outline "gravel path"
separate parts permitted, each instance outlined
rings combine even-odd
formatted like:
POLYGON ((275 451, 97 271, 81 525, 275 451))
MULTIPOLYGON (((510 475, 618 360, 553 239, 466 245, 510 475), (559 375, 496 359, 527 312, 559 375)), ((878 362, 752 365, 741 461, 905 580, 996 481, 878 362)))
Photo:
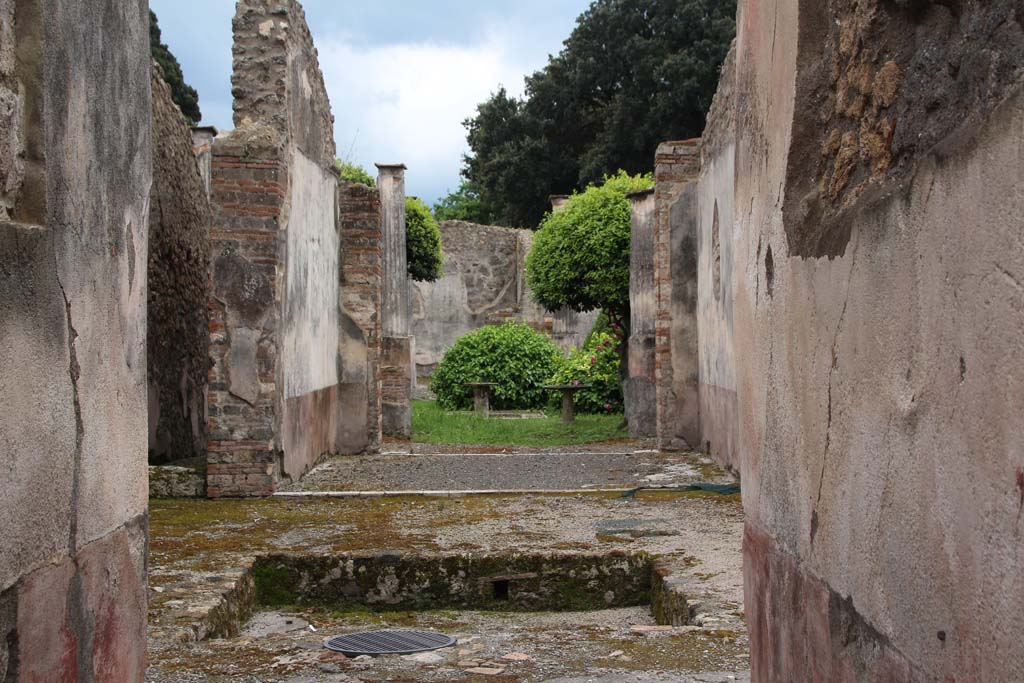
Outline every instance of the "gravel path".
POLYGON ((560 490, 633 488, 647 486, 677 486, 698 483, 730 483, 732 478, 711 464, 710 459, 694 454, 668 454, 651 452, 627 453, 515 452, 516 453, 383 455, 336 457, 318 466, 298 483, 284 489, 288 491, 377 491, 452 490, 560 490))

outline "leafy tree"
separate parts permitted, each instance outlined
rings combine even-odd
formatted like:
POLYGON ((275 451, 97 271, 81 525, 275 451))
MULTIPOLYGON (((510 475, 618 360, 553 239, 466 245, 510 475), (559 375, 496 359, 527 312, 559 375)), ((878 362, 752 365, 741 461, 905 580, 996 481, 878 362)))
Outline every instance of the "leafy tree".
POLYGON ((439 279, 443 272, 443 260, 440 230, 427 205, 420 199, 413 197, 406 197, 406 244, 408 273, 416 281, 433 281, 439 279))
POLYGON ((202 118, 196 90, 185 82, 181 67, 177 59, 170 51, 167 45, 161 42, 161 33, 156 14, 150 10, 150 22, 149 26, 151 54, 153 58, 161 68, 164 80, 168 83, 172 92, 172 99, 178 106, 191 125, 196 125, 202 118))
POLYGON ((340 180, 349 182, 362 184, 372 188, 376 186, 376 179, 361 166, 353 162, 337 159, 335 163, 335 167, 338 171, 340 176, 340 180))
POLYGON ((472 406, 472 392, 463 385, 470 382, 492 382, 497 384, 492 391, 492 406, 498 409, 527 409, 543 407, 548 401, 549 393, 542 388, 550 379, 563 361, 561 350, 547 337, 524 324, 510 321, 500 326, 486 326, 465 334, 448 350, 431 379, 431 387, 442 407, 451 410, 466 409, 472 406))
POLYGON ((656 145, 664 140, 697 137, 703 132, 706 115, 717 87, 720 68, 735 32, 736 0, 595 0, 578 21, 560 54, 550 59, 547 66, 526 79, 525 100, 512 99, 503 88, 478 107, 476 116, 465 122, 470 150, 462 172, 485 204, 493 207, 501 223, 534 227, 547 211, 549 194, 569 194, 620 168, 634 174, 650 170, 656 145))
POLYGON ((602 186, 593 185, 571 197, 562 211, 548 214, 541 224, 527 259, 527 278, 536 301, 552 312, 566 306, 578 311, 602 309, 613 324, 626 330, 629 311, 629 271, 631 232, 630 202, 625 198, 628 192, 649 188, 654 183, 650 175, 631 176, 620 170, 615 176, 606 177, 602 186))
POLYGON ((484 204, 475 189, 465 181, 462 181, 458 189, 437 201, 433 208, 435 218, 439 221, 452 220, 460 220, 485 225, 494 223, 494 214, 491 208, 484 204))

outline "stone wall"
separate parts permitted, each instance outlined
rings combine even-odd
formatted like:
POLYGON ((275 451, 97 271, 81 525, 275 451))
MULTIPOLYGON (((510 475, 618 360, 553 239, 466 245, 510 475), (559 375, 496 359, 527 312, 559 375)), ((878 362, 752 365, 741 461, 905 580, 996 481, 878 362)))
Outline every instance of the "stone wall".
POLYGON ((565 350, 573 346, 580 346, 596 320, 596 313, 577 313, 567 309, 554 314, 547 312, 533 301, 526 279, 525 262, 533 242, 533 232, 529 230, 480 225, 462 221, 444 221, 440 225, 445 272, 437 282, 412 282, 412 329, 416 342, 415 362, 418 377, 425 385, 447 351, 461 335, 486 325, 498 325, 510 320, 523 322, 548 335, 565 350))
POLYGON ((148 275, 148 307, 147 356, 149 391, 149 448, 151 465, 205 455, 206 443, 206 389, 209 366, 208 302, 209 294, 209 205, 206 190, 194 156, 191 133, 180 111, 171 98, 171 91, 154 62, 152 80, 153 184, 150 195, 148 275))
POLYGON ((631 209, 630 289, 630 333, 628 341, 628 377, 624 386, 625 410, 631 436, 636 438, 657 436, 657 396, 655 378, 656 292, 654 282, 654 234, 655 200, 653 189, 629 194, 631 209))
MULTIPOLYGON (((754 681, 1019 681, 1024 675, 1024 545, 1020 541, 1024 492, 1024 235, 1020 218, 1024 213, 1024 43, 1019 2, 949 3, 748 0, 741 7, 735 67, 735 147, 724 144, 705 156, 707 189, 727 186, 729 158, 735 164, 731 248, 732 351, 738 411, 736 425, 746 521, 744 565, 754 681)), ((723 201, 718 202, 723 285, 726 269, 723 201)))
POLYGON ((657 150, 655 164, 654 270, 655 304, 655 340, 656 428, 660 447, 667 450, 700 447, 697 305, 697 265, 698 233, 697 193, 693 183, 699 172, 700 140, 662 143, 657 150))
POLYGON ((382 437, 381 412, 381 377, 380 366, 382 327, 381 313, 383 284, 383 242, 379 191, 360 184, 341 182, 338 188, 339 222, 342 256, 341 266, 342 366, 341 384, 343 409, 342 426, 339 448, 347 454, 379 450, 382 437))
POLYGON ((0 681, 143 681, 145 665, 146 609, 147 443, 146 322, 148 193, 151 181, 150 68, 147 3, 141 1, 7 0, 0 4, 0 242, 0 393, 5 397, 0 416, 0 681))
POLYGON ((212 155, 213 250, 213 293, 210 328, 214 366, 211 372, 209 417, 208 494, 212 497, 265 495, 273 491, 279 478, 298 479, 326 453, 338 452, 345 413, 341 388, 342 360, 340 243, 337 210, 337 177, 334 171, 333 117, 302 8, 297 1, 241 0, 236 8, 233 81, 235 130, 217 137, 212 155))

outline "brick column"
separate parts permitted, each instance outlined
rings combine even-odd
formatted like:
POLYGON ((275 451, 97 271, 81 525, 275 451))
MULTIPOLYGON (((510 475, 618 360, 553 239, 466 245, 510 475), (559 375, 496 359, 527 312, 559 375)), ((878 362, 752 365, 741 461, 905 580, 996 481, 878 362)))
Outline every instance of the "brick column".
POLYGON ((655 308, 655 378, 657 402, 656 422, 659 447, 666 450, 678 450, 699 445, 699 380, 696 307, 697 293, 697 245, 698 221, 694 183, 698 177, 700 165, 700 139, 662 143, 656 151, 655 170, 654 266, 655 308))
POLYGON ((212 212, 211 242, 213 294, 210 303, 210 352, 213 363, 209 376, 208 397, 208 449, 207 492, 210 497, 241 497, 273 494, 280 471, 281 450, 276 440, 278 361, 276 334, 279 298, 283 272, 280 250, 280 224, 287 171, 275 145, 260 146, 262 129, 251 135, 240 129, 218 139, 213 147, 212 212))
POLYGON ((630 299, 630 323, 628 377, 624 388, 625 410, 631 436, 638 438, 656 436, 655 344, 656 296, 654 280, 654 230, 655 200, 654 189, 628 194, 631 204, 630 299))
POLYGON ((380 195, 383 237, 383 284, 381 366, 382 427, 384 435, 405 438, 411 437, 411 398, 415 382, 413 343, 411 332, 410 286, 407 271, 405 218, 405 195, 404 176, 406 168, 403 164, 391 165, 377 165, 379 172, 378 184, 380 195))
POLYGON ((342 386, 344 410, 340 443, 343 452, 379 451, 381 440, 381 382, 380 365, 382 326, 383 256, 382 218, 379 192, 365 185, 341 182, 338 189, 339 226, 341 253, 341 305, 343 314, 342 344, 350 347, 342 349, 342 386))

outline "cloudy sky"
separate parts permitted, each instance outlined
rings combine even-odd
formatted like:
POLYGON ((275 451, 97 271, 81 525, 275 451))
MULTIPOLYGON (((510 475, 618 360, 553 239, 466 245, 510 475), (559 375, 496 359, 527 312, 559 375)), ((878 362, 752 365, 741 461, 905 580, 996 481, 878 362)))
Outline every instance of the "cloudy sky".
MULTIPOLYGON (((522 93, 524 76, 544 66, 549 54, 556 54, 590 0, 392 0, 388 2, 354 2, 350 0, 303 0, 318 51, 336 122, 335 135, 339 156, 353 160, 375 173, 374 162, 407 164, 407 192, 432 202, 458 185, 462 154, 466 151, 464 119, 473 115, 476 105, 502 85, 517 95, 522 93)), ((151 0, 151 8, 157 13, 165 41, 182 64, 186 80, 198 90, 204 123, 224 130, 232 128, 230 84, 232 0, 151 0)))

